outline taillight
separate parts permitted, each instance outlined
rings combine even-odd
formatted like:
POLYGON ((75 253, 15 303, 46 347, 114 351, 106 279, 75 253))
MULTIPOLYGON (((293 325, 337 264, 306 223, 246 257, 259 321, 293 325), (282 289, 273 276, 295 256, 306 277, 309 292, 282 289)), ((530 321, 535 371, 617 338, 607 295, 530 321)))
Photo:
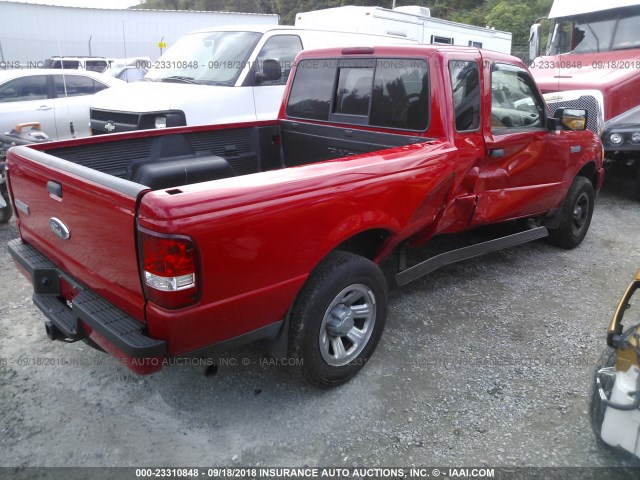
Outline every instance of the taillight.
POLYGON ((166 235, 139 228, 139 242, 141 257, 142 280, 146 298, 150 301, 164 308, 173 309, 184 307, 196 302, 198 298, 199 288, 197 276, 198 264, 196 248, 192 240, 187 236, 166 235))

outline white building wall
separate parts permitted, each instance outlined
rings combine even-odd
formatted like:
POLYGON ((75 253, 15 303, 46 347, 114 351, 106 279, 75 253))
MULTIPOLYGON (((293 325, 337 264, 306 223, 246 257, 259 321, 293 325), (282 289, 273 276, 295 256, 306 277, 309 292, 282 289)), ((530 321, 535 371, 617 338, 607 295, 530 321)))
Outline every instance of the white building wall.
POLYGON ((259 24, 278 25, 278 15, 213 12, 199 12, 144 10, 123 10, 65 7, 20 3, 0 0, 0 69, 40 62, 51 56, 62 55, 72 56, 85 55, 112 57, 129 57, 146 56, 154 60, 160 56, 161 51, 157 44, 162 40, 170 46, 182 35, 201 28, 239 24, 259 24))

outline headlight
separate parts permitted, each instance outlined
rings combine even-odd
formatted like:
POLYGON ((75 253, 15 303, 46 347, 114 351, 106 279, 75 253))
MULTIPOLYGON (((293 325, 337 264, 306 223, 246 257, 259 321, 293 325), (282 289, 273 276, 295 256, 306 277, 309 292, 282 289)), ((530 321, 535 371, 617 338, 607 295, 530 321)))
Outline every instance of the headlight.
POLYGON ((158 116, 156 117, 155 118, 155 128, 166 128, 167 126, 167 120, 165 116, 158 116))
POLYGON ((631 137, 632 142, 636 143, 640 143, 640 132, 634 132, 631 137))
POLYGON ((620 134, 616 133, 612 134, 611 134, 609 138, 610 143, 614 145, 619 145, 623 142, 623 138, 620 134))

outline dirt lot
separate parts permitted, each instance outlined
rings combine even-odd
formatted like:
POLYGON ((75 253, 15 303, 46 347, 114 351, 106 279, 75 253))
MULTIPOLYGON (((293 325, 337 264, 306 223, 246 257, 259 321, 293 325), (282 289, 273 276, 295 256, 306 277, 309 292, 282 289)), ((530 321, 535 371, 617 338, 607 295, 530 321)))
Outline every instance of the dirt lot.
MULTIPOLYGON (((4 247, 0 251, 0 466, 168 466, 172 465, 371 466, 441 465, 446 466, 640 466, 640 462, 615 454, 597 442, 591 430, 587 411, 593 365, 604 347, 606 326, 624 289, 640 265, 640 205, 634 201, 628 184, 611 182, 600 195, 592 227, 583 245, 574 251, 563 251, 541 241, 443 269, 392 294, 387 328, 372 361, 348 385, 324 392, 305 386, 293 366, 277 365, 258 349, 247 348, 226 354, 217 376, 208 379, 189 366, 176 366, 150 377, 136 377, 107 356, 80 343, 66 344, 46 340, 42 314, 31 304, 31 287, 14 268, 4 247)), ((17 236, 14 223, 0 226, 1 244, 17 236)))

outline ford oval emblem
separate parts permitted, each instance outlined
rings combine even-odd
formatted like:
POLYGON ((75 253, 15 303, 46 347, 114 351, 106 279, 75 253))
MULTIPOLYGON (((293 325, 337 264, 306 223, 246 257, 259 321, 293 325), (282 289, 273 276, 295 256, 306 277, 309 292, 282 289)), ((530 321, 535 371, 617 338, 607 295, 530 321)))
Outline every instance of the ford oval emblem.
POLYGON ((57 218, 53 217, 49 219, 49 226, 53 233, 58 237, 63 240, 68 240, 70 237, 70 232, 67 226, 60 220, 57 218))

